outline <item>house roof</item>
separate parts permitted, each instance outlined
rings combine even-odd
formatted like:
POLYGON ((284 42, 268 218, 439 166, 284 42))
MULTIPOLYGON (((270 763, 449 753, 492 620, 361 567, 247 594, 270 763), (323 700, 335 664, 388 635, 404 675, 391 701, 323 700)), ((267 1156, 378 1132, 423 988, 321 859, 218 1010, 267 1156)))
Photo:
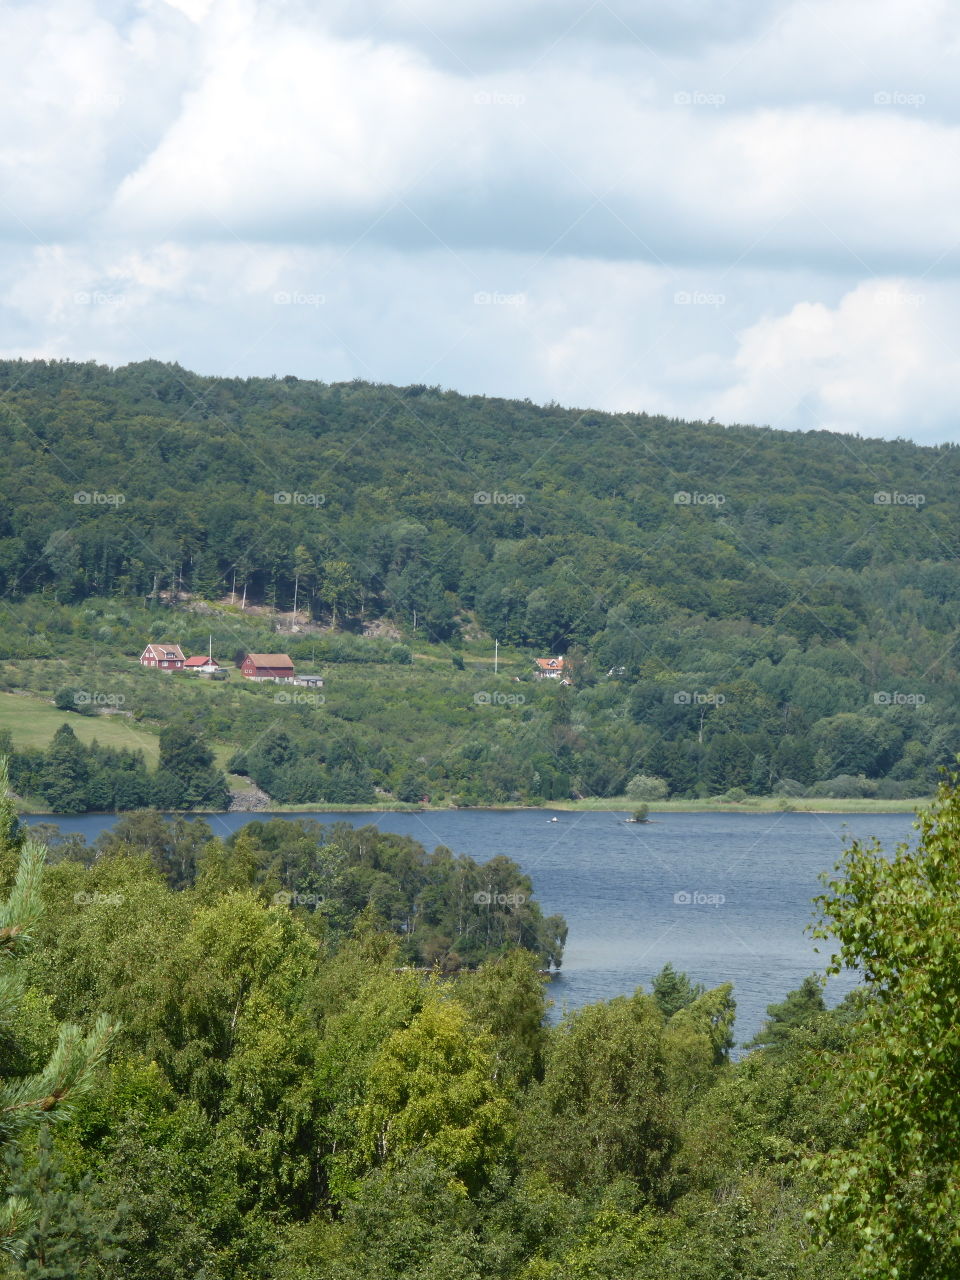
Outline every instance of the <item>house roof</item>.
POLYGON ((536 664, 542 669, 551 670, 557 670, 562 669, 564 665, 564 661, 563 657, 552 657, 550 658, 539 658, 535 659, 536 664))
POLYGON ((200 667, 208 664, 219 665, 211 658, 205 655, 203 656, 192 656, 186 660, 185 665, 189 667, 200 667))
POLYGON ((148 644, 143 653, 150 653, 155 659, 162 660, 172 658, 176 660, 183 661, 184 657, 183 653, 179 646, 174 644, 148 644))
POLYGON ((293 663, 287 654, 263 654, 249 653, 246 657, 258 667, 288 667, 293 668, 293 663))

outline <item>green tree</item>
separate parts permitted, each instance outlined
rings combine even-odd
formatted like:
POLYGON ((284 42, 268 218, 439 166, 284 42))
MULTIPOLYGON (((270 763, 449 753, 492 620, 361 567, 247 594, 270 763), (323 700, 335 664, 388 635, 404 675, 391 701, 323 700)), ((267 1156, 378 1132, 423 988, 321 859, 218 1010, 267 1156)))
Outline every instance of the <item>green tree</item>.
POLYGON ((372 1065, 358 1122, 361 1139, 371 1164, 396 1168, 416 1152, 451 1170, 466 1189, 477 1193, 486 1181, 490 1168, 503 1159, 509 1138, 507 1102, 493 1082, 493 1042, 487 1031, 471 1028, 464 1007, 435 993, 407 1028, 396 1031, 383 1046, 372 1065))
POLYGON ((686 973, 676 971, 671 963, 667 962, 654 979, 652 985, 652 994, 664 1018, 668 1020, 680 1010, 690 1005, 704 993, 705 988, 700 984, 693 984, 686 973))
POLYGON ((330 608, 332 624, 336 628, 340 613, 349 612, 359 601, 359 585, 348 562, 344 560, 332 560, 324 563, 319 595, 324 603, 330 608))
POLYGON ((35 1152, 29 1162, 20 1150, 8 1154, 8 1180, 15 1196, 30 1206, 32 1220, 24 1235, 20 1248, 4 1274, 26 1280, 97 1280, 105 1274, 114 1274, 128 1253, 124 1221, 130 1211, 127 1205, 115 1207, 108 1204, 91 1171, 78 1178, 68 1176, 54 1150, 48 1128, 39 1130, 35 1152))
POLYGON ((550 1037, 543 1083, 533 1093, 525 1115, 524 1147, 544 1163, 551 1176, 570 1193, 601 1187, 620 1175, 630 1176, 648 1196, 662 1195, 669 1166, 680 1140, 679 1121, 667 1085, 668 1058, 663 1035, 663 1019, 652 998, 640 993, 585 1007, 570 1015, 550 1037))
POLYGON ((489 1031, 493 1039, 495 1060, 494 1080, 523 1088, 542 1076, 547 1034, 544 1024, 546 1005, 544 998, 544 980, 539 973, 537 956, 518 948, 499 958, 485 962, 477 970, 462 977, 457 985, 457 996, 476 1023, 489 1031))
POLYGON ((960 1158, 955 1137, 960 1130, 960 1017, 960 775, 952 774, 939 790, 934 807, 920 815, 918 844, 899 844, 892 859, 885 858, 877 842, 851 844, 820 902, 822 917, 815 936, 836 939, 839 945, 828 970, 835 973, 845 966, 861 971, 868 992, 855 1051, 836 1065, 846 1123, 857 1122, 856 1144, 833 1153, 818 1164, 829 1185, 816 1210, 825 1237, 844 1232, 859 1249, 858 1276, 873 1279, 923 1280, 960 1273, 960 1158))
POLYGON ((212 750, 201 741, 200 736, 182 722, 178 721, 166 726, 160 733, 159 746, 160 755, 158 769, 154 779, 154 803, 158 808, 173 809, 188 809, 198 807, 215 810, 226 808, 229 802, 229 791, 224 773, 214 767, 212 750))
POLYGON ((789 993, 783 1002, 767 1005, 767 1019, 761 1029, 745 1047, 764 1047, 774 1049, 783 1047, 797 1028, 806 1025, 826 1008, 822 992, 822 983, 815 975, 808 975, 799 988, 789 993))
MULTIPOLYGON (((76 1026, 68 1024, 59 1026, 55 1045, 47 1062, 38 1070, 23 1074, 11 1074, 11 1056, 8 1048, 0 1077, 0 1147, 5 1157, 22 1133, 67 1110, 72 1098, 90 1089, 114 1032, 102 1015, 87 1035, 76 1026)), ((0 1028, 11 1029, 24 999, 24 975, 19 962, 29 948, 43 909, 41 894, 46 848, 29 840, 22 845, 19 864, 12 890, 0 907, 0 1028)), ((0 1248, 15 1254, 22 1252, 24 1235, 36 1221, 36 1211, 25 1197, 13 1193, 0 1206, 0 1248)), ((0 760, 0 794, 7 796, 7 763, 0 760)))

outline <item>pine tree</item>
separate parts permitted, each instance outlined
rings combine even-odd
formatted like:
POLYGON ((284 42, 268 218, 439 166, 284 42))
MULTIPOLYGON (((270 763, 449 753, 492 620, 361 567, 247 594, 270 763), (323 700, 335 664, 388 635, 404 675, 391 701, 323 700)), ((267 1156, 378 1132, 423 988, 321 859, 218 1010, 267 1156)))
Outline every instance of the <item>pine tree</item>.
POLYGON ((760 1030, 745 1048, 764 1047, 775 1049, 785 1047, 795 1029, 808 1023, 826 1009, 822 991, 822 984, 815 975, 805 977, 800 987, 788 993, 784 1001, 767 1005, 767 1018, 760 1030))
MULTIPOLYGON (((39 1072, 20 1076, 11 1073, 11 1056, 8 1050, 0 1056, 0 1153, 6 1157, 26 1130, 63 1114, 73 1096, 90 1089, 96 1069, 105 1056, 113 1031, 102 1015, 87 1035, 74 1025, 61 1024, 55 1047, 47 1064, 39 1072)), ((0 841, 5 855, 19 845, 19 864, 10 894, 0 905, 0 1031, 12 1027, 24 992, 23 972, 17 962, 29 947, 42 910, 41 887, 46 857, 46 846, 29 839, 24 840, 14 821, 16 816, 9 794, 7 759, 0 759, 0 841)), ((21 1254, 25 1236, 36 1220, 35 1209, 24 1196, 10 1193, 0 1205, 0 1251, 21 1254)))
POLYGON ((16 1196, 30 1205, 34 1219, 25 1231, 20 1251, 6 1274, 31 1280, 91 1280, 104 1274, 104 1265, 121 1262, 125 1256, 123 1226, 129 1210, 125 1204, 115 1208, 104 1203, 103 1194, 90 1173, 77 1180, 71 1180, 57 1164, 49 1129, 44 1128, 39 1131, 35 1160, 28 1161, 20 1150, 7 1155, 8 1178, 16 1196))
POLYGON ((680 1010, 693 1004, 705 991, 704 985, 692 983, 686 973, 676 971, 670 962, 667 962, 661 971, 655 976, 652 986, 652 994, 665 1019, 669 1019, 680 1010))

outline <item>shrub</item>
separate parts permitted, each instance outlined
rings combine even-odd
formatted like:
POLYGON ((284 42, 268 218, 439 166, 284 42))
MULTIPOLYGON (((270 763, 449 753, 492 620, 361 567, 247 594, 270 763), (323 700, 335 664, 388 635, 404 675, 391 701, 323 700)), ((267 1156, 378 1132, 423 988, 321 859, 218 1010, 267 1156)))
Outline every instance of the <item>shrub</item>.
POLYGON ((861 774, 856 776, 850 775, 839 775, 831 779, 815 783, 808 791, 808 795, 812 797, 851 798, 866 798, 876 796, 877 792, 877 783, 861 774))
POLYGON ((631 779, 627 785, 626 794, 629 799, 640 801, 653 801, 665 799, 670 791, 665 779, 650 775, 638 774, 631 779))

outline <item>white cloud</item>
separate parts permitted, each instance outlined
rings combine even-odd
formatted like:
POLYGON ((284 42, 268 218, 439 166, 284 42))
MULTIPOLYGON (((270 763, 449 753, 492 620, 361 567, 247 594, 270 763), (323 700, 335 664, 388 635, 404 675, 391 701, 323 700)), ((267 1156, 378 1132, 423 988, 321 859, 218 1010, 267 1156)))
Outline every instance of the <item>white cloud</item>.
POLYGON ((917 438, 942 439, 953 424, 955 407, 960 399, 960 352, 955 337, 960 310, 955 293, 941 285, 895 278, 864 283, 845 295, 837 306, 800 302, 785 314, 763 318, 743 331, 734 364, 739 380, 716 401, 724 420, 761 421, 788 427, 824 427, 869 435, 908 434, 917 438))
POLYGON ((799 0, 761 5, 690 0, 669 9, 641 0, 585 8, 576 0, 355 2, 329 6, 261 0, 144 0, 136 7, 100 0, 39 0, 34 6, 0 5, 6 40, 0 52, 0 301, 9 349, 120 361, 158 355, 206 371, 438 382, 466 389, 591 405, 898 434, 953 435, 958 368, 947 338, 957 316, 960 119, 953 90, 960 42, 947 0, 922 0, 908 10, 897 0, 799 0), (523 303, 473 303, 476 292, 523 297, 523 303), (899 291, 924 303, 877 303, 878 293, 899 291), (325 300, 278 305, 277 292, 325 300))

